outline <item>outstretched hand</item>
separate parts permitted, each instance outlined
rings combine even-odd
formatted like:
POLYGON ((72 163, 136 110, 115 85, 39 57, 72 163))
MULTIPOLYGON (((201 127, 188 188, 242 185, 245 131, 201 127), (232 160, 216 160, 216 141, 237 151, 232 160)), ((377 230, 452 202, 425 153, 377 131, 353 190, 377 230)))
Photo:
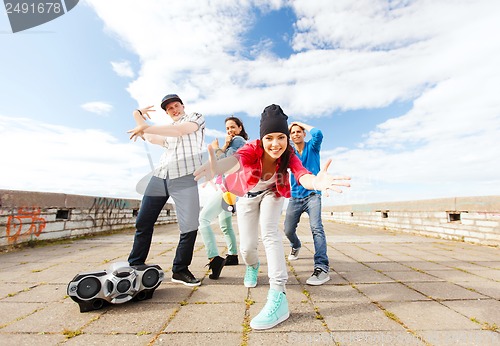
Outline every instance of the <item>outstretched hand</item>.
POLYGON ((206 162, 192 174, 194 174, 194 179, 195 181, 199 181, 200 179, 205 178, 205 181, 210 181, 215 175, 217 160, 215 155, 215 151, 211 144, 209 144, 207 148, 208 148, 209 157, 209 161, 206 162))
POLYGON ((137 109, 143 114, 140 114, 144 120, 147 120, 146 117, 150 119, 152 119, 151 118, 148 112, 153 112, 157 111, 151 108, 155 107, 152 105, 150 106, 146 106, 148 107, 137 109))
POLYGON ((327 171, 333 159, 329 159, 323 167, 316 177, 314 181, 314 189, 324 192, 325 196, 329 196, 328 189, 338 193, 342 193, 342 191, 339 187, 343 186, 344 187, 350 187, 350 184, 344 180, 350 180, 351 178, 347 176, 333 176, 327 173, 327 171))
POLYGON ((133 139, 135 143, 137 137, 143 138, 141 139, 145 140, 144 135, 144 130, 150 126, 146 124, 143 125, 139 125, 134 128, 134 129, 127 131, 127 133, 131 133, 130 139, 133 139))

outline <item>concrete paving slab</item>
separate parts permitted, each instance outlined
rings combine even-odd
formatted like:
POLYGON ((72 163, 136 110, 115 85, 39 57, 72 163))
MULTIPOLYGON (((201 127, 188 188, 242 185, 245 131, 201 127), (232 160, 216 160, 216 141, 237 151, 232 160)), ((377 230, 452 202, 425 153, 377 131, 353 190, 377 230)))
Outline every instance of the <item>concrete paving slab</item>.
POLYGON ((415 271, 403 271, 401 272, 395 271, 393 272, 385 272, 384 274, 389 277, 395 281, 399 281, 404 283, 415 282, 440 282, 445 280, 428 274, 423 272, 415 271))
POLYGON ((40 269, 40 264, 36 263, 26 262, 21 262, 21 263, 11 268, 0 271, 0 281, 4 282, 13 282, 17 281, 21 279, 25 281, 25 277, 31 275, 33 271, 36 271, 40 269))
POLYGON ((411 271, 412 269, 399 263, 391 262, 364 262, 365 265, 374 270, 383 272, 404 271, 411 271))
POLYGON ((58 334, 53 335, 33 334, 4 334, 0 332, 0 344, 5 346, 10 345, 26 346, 41 345, 56 345, 62 343, 66 340, 65 336, 58 334))
POLYGON ((332 334, 326 331, 312 332, 290 332, 276 333, 268 331, 252 331, 249 336, 249 340, 248 345, 333 345, 334 341, 332 334))
POLYGON ((5 327, 36 312, 38 310, 43 308, 45 304, 39 303, 26 303, 10 302, 12 303, 2 301, 0 308, 2 312, 0 315, 0 332, 2 332, 5 327))
POLYGON ((461 299, 477 299, 486 298, 484 295, 471 291, 452 283, 446 282, 408 282, 407 285, 421 293, 427 296, 438 300, 461 299))
POLYGON ((82 329, 83 333, 94 334, 135 334, 139 335, 147 333, 152 334, 158 333, 162 328, 165 322, 176 310, 180 306, 176 304, 150 303, 150 301, 136 302, 132 301, 124 304, 117 304, 108 306, 102 313, 98 319, 93 321, 82 329))
POLYGON ((119 335, 107 334, 86 334, 84 333, 82 334, 67 340, 63 345, 76 346, 98 345, 115 346, 142 346, 147 345, 152 337, 151 335, 120 334, 119 335))
POLYGON ((412 330, 430 330, 434 331, 439 330, 473 330, 482 328, 462 315, 437 302, 431 301, 419 301, 417 302, 381 302, 380 304, 388 311, 412 330))
POLYGON ((456 284, 462 287, 469 289, 486 296, 490 298, 494 298, 495 299, 500 300, 500 282, 488 281, 483 281, 479 282, 457 282, 456 284))
POLYGON ((240 345, 242 342, 242 333, 220 332, 207 332, 203 333, 199 332, 193 333, 187 332, 185 333, 162 333, 155 341, 152 345, 166 345, 171 346, 197 345, 216 346, 225 345, 240 345))
POLYGON ((10 324, 1 330, 2 332, 19 333, 63 333, 64 330, 69 330, 74 331, 79 329, 87 323, 93 318, 97 317, 99 314, 94 312, 90 313, 81 314, 76 304, 57 303, 53 303, 40 308, 34 313, 10 324))
POLYGON ((352 302, 369 303, 370 299, 365 296, 358 291, 350 285, 322 285, 320 286, 307 286, 307 289, 311 296, 314 302, 352 302))
POLYGON ((451 331, 445 330, 443 331, 419 331, 419 332, 425 340, 434 345, 450 346, 455 345, 485 346, 496 346, 500 344, 500 334, 488 331, 467 330, 465 331, 451 331))
POLYGON ((321 312, 329 329, 333 332, 340 331, 379 331, 383 330, 398 331, 405 331, 400 325, 386 316, 383 311, 373 304, 369 303, 350 302, 328 303, 325 302, 320 305, 321 312))
POLYGON ((386 275, 373 270, 368 271, 352 272, 339 272, 340 275, 350 283, 358 284, 363 283, 371 283, 390 282, 394 281, 386 275))
POLYGON ((397 345, 414 346, 425 345, 422 339, 410 333, 402 331, 353 331, 351 332, 337 332, 331 333, 335 341, 343 345, 367 346, 380 345, 397 345))
POLYGON ((41 266, 29 272, 25 272, 12 278, 12 280, 23 282, 29 282, 41 284, 42 283, 50 283, 67 284, 73 278, 76 273, 72 274, 70 269, 67 265, 59 264, 53 264, 47 268, 47 266, 43 267, 41 266))
POLYGON ((500 270, 497 270, 491 269, 489 270, 485 270, 478 272, 474 273, 477 275, 479 275, 482 277, 487 278, 494 281, 499 282, 500 282, 500 270))
POLYGON ((174 332, 178 333, 183 332, 190 332, 192 331, 209 333, 229 332, 242 333, 246 307, 244 303, 218 303, 214 304, 189 304, 182 306, 173 319, 164 330, 164 332, 174 332))
POLYGON ((440 271, 433 270, 429 270, 425 272, 428 274, 437 277, 449 282, 456 282, 461 281, 465 282, 470 281, 476 282, 481 281, 489 281, 489 279, 486 275, 484 277, 465 272, 461 270, 452 269, 454 270, 438 270, 440 271))
POLYGON ((443 305, 447 306, 480 324, 481 324, 486 328, 496 326, 500 326, 500 302, 492 299, 487 299, 485 300, 472 300, 450 301, 443 302, 443 305))
POLYGON ((398 262, 408 267, 413 268, 424 271, 431 270, 444 270, 448 269, 451 270, 452 268, 447 267, 441 264, 427 261, 423 260, 419 260, 413 259, 414 260, 406 261, 400 261, 398 262))
POLYGON ((350 257, 346 255, 339 249, 339 245, 329 243, 328 246, 327 252, 329 256, 330 261, 338 262, 351 263, 357 263, 355 260, 350 257))
POLYGON ((455 261, 449 257, 442 254, 437 253, 428 251, 424 251, 419 254, 412 255, 415 257, 419 259, 437 263, 441 263, 445 265, 450 262, 451 262, 455 261))
POLYGON ((500 261, 477 261, 477 260, 473 262, 477 265, 491 269, 500 270, 500 261))
POLYGON ((10 283, 8 284, 0 285, 0 299, 3 299, 16 295, 25 290, 29 290, 29 289, 34 286, 32 284, 16 283, 10 283))
POLYGON ((400 263, 408 262, 412 262, 420 260, 420 258, 410 255, 399 253, 384 253, 384 257, 391 261, 397 262, 400 263))
POLYGON ((359 262, 375 262, 380 261, 380 260, 382 256, 376 254, 366 250, 358 247, 359 248, 353 248, 348 252, 345 254, 347 255, 355 260, 359 262))
POLYGON ((188 299, 192 295, 193 289, 192 287, 188 287, 180 284, 174 284, 169 281, 165 282, 164 280, 160 285, 154 292, 152 299, 150 301, 154 303, 179 303, 188 299))
POLYGON ((413 290, 402 284, 398 283, 379 283, 375 284, 357 284, 356 287, 364 294, 369 297, 372 301, 376 302, 389 301, 413 301, 430 300, 427 297, 413 290))
POLYGON ((494 268, 489 268, 487 264, 490 263, 494 263, 492 262, 475 262, 475 263, 457 260, 457 261, 448 262, 447 264, 451 267, 455 269, 464 270, 464 271, 472 273, 479 272, 486 269, 496 269, 494 268), (486 265, 483 265, 483 263, 486 263, 486 265))
POLYGON ((35 303, 40 302, 44 303, 49 302, 55 302, 64 300, 67 294, 66 289, 67 285, 40 284, 27 290, 18 293, 10 297, 5 298, 3 301, 8 302, 28 302, 35 303))
POLYGON ((190 302, 195 303, 240 303, 244 302, 248 294, 248 290, 243 284, 239 285, 223 285, 225 284, 211 285, 208 284, 203 286, 203 289, 197 289, 190 298, 190 302))

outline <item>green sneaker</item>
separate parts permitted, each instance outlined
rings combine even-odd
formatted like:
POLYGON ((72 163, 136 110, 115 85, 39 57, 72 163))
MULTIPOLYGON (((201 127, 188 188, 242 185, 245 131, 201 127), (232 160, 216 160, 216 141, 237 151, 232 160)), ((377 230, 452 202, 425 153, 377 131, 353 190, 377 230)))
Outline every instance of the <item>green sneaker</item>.
POLYGON ((253 329, 268 329, 273 327, 289 318, 289 311, 287 298, 285 293, 273 289, 269 289, 268 295, 266 304, 259 314, 251 320, 250 325, 253 329))
POLYGON ((247 287, 251 288, 256 287, 257 283, 257 279, 259 267, 260 267, 260 261, 259 263, 258 261, 256 269, 252 266, 246 266, 246 271, 244 279, 244 286, 247 287))

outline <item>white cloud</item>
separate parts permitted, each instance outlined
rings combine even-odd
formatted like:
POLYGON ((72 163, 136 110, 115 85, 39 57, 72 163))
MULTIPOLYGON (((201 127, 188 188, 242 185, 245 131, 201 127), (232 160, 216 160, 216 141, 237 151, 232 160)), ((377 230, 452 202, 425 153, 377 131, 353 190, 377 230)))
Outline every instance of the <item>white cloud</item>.
POLYGON ((293 117, 326 116, 337 110, 354 110, 386 107, 394 102, 411 101, 414 107, 405 114, 378 125, 356 149, 333 150, 336 167, 357 178, 351 193, 343 195, 341 201, 352 197, 363 202, 433 194, 461 195, 499 193, 497 174, 500 170, 498 134, 500 130, 500 64, 500 41, 491 36, 500 30, 500 3, 488 0, 468 1, 427 0, 403 1, 362 0, 317 1, 297 0, 272 2, 273 9, 290 3, 298 18, 293 44, 296 53, 288 58, 278 58, 269 51, 270 44, 264 41, 253 47, 243 47, 242 37, 253 24, 252 5, 269 10, 264 1, 229 0, 209 3, 192 0, 166 2, 158 0, 143 2, 128 0, 88 0, 110 31, 139 56, 141 67, 137 77, 127 89, 140 105, 158 104, 165 92, 178 92, 186 103, 186 110, 202 110, 205 115, 244 112, 257 116, 265 104, 278 103, 293 117), (252 59, 243 57, 252 48, 252 59))
POLYGON ((133 69, 132 69, 130 61, 123 61, 119 62, 111 62, 112 67, 115 72, 116 72, 118 76, 125 77, 134 78, 135 75, 133 69))
POLYGON ((100 115, 106 115, 113 110, 113 106, 107 103, 98 101, 94 101, 96 102, 89 102, 81 105, 81 108, 89 112, 94 113, 100 115))
POLYGON ((205 130, 205 135, 208 137, 221 138, 225 138, 226 136, 226 132, 225 132, 218 130, 207 128, 205 130))
POLYGON ((101 130, 91 129, 84 130, 49 124, 30 119, 0 116, 0 128, 5 127, 10 129, 0 136, 0 146, 7 149, 2 151, 2 160, 6 163, 16 163, 11 165, 6 164, 4 169, 0 169, 0 188, 19 190, 27 190, 128 198, 140 198, 135 189, 136 184, 149 169, 147 156, 142 145, 134 142, 126 143, 120 143, 116 138, 101 130))

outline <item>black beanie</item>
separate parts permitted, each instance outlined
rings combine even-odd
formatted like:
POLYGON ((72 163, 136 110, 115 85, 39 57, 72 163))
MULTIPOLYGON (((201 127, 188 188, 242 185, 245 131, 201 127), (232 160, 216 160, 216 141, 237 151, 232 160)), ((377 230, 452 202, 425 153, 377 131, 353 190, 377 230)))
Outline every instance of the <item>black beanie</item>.
POLYGON ((270 133, 278 132, 286 134, 289 138, 289 132, 288 125, 287 121, 288 117, 283 111, 279 105, 272 104, 265 108, 261 115, 260 126, 260 137, 261 139, 266 135, 270 133))

